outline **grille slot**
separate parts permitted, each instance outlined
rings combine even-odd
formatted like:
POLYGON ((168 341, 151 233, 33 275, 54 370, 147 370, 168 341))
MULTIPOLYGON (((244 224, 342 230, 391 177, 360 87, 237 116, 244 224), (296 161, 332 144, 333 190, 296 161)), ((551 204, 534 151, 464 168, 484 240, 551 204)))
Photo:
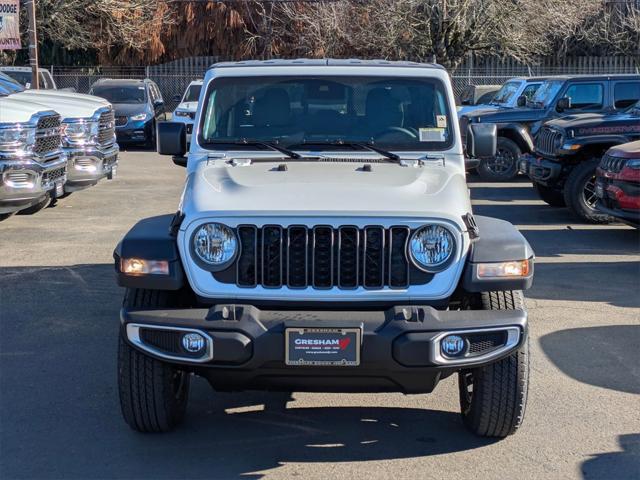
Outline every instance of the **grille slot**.
POLYGON ((428 282, 432 276, 414 269, 407 255, 407 246, 411 233, 410 227, 394 226, 386 229, 380 226, 369 226, 361 229, 354 226, 343 226, 338 228, 322 225, 311 228, 304 226, 292 226, 285 228, 275 225, 267 225, 261 228, 251 225, 240 225, 237 229, 240 252, 234 269, 228 273, 214 272, 214 277, 224 283, 234 283, 240 287, 280 288, 284 286, 294 289, 312 287, 316 289, 329 289, 335 287, 342 289, 352 289, 363 287, 368 289, 405 288, 412 284, 423 284, 428 282))
POLYGON ((114 112, 111 110, 104 112, 100 115, 98 127, 98 141, 101 146, 107 146, 113 144, 115 140, 114 138, 115 132, 115 121, 114 112))
POLYGON ((550 155, 554 155, 556 150, 556 142, 561 138, 561 133, 548 127, 543 127, 540 131, 536 138, 535 147, 536 151, 542 154, 550 155))
POLYGON ((600 166, 601 169, 612 173, 619 173, 624 167, 626 163, 626 159, 624 158, 614 157, 610 155, 604 155, 601 161, 600 166))

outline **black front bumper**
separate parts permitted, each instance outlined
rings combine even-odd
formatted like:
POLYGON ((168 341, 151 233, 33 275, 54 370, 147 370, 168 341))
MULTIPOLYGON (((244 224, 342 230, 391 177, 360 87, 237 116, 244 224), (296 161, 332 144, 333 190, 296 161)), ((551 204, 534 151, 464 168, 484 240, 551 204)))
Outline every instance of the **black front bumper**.
POLYGON ((561 177, 563 167, 561 163, 540 157, 528 154, 525 154, 520 157, 519 164, 519 169, 528 176, 531 180, 543 185, 550 186, 556 185, 561 177))
POLYGON ((488 364, 506 356, 527 340, 527 314, 520 310, 488 311, 441 311, 428 306, 395 307, 384 311, 279 311, 263 310, 247 305, 218 305, 209 309, 142 310, 121 310, 122 334, 131 345, 158 359, 179 365, 208 379, 216 390, 276 390, 357 392, 398 391, 409 393, 431 392, 439 380, 463 368, 470 368, 488 364), (360 366, 292 366, 285 363, 285 332, 286 328, 361 328, 360 366), (176 351, 160 350, 141 343, 131 332, 149 326, 192 329, 206 334, 212 341, 211 356, 198 361, 176 351), (489 350, 487 354, 465 359, 464 363, 450 362, 442 357, 437 343, 444 333, 454 332, 463 335, 469 330, 504 331, 508 330, 514 335, 507 348, 489 350))

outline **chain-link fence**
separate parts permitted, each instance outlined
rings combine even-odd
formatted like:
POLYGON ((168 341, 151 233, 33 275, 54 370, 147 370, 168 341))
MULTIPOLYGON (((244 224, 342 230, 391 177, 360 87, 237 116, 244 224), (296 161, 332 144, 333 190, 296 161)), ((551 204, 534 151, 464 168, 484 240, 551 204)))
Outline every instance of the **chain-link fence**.
MULTIPOLYGON (((500 85, 510 78, 518 76, 546 76, 570 74, 606 74, 639 73, 640 60, 629 57, 581 57, 573 59, 565 59, 560 64, 547 61, 534 65, 526 65, 508 61, 490 60, 480 63, 466 62, 458 68, 451 75, 454 92, 458 102, 469 85, 500 85)), ((105 67, 49 67, 59 88, 70 88, 80 93, 88 93, 91 87, 97 80, 105 78, 149 78, 157 84, 163 96, 167 109, 172 111, 178 104, 177 97, 181 97, 189 83, 194 80, 203 78, 208 66, 216 61, 216 57, 197 57, 155 66, 105 67)))

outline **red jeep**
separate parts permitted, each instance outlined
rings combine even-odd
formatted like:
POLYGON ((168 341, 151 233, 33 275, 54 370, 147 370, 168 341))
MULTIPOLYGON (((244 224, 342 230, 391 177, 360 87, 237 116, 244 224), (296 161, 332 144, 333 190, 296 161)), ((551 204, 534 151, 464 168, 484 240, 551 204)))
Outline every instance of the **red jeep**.
POLYGON ((602 158, 597 170, 596 193, 599 198, 597 206, 599 210, 635 227, 640 229, 640 141, 635 141, 610 148, 602 158))

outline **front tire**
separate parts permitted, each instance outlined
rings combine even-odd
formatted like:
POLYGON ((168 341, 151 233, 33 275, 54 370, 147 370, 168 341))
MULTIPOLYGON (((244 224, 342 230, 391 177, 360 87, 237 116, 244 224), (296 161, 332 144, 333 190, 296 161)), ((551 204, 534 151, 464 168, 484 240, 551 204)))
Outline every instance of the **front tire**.
MULTIPOLYGON (((118 381, 121 410, 125 421, 133 429, 140 432, 166 432, 172 430, 183 421, 188 401, 190 378, 189 374, 167 363, 162 362, 140 352, 128 344, 121 331, 119 340, 118 361, 118 381)), ((128 289, 125 295, 125 307, 166 308, 172 304, 171 292, 136 289, 128 289)))
POLYGON ((542 201, 553 207, 565 207, 566 205, 564 197, 562 191, 551 188, 533 181, 532 184, 534 190, 542 201))
MULTIPOLYGON (((529 345, 527 341, 517 350, 505 358, 486 366, 464 370, 459 373, 459 384, 461 411, 464 425, 478 436, 503 438, 516 432, 523 420, 527 401, 529 377, 529 345)), ((499 291, 481 293, 482 310, 502 310, 525 309, 522 291, 499 291)))
POLYGON ((518 174, 518 161, 522 152, 517 144, 508 138, 498 136, 497 143, 496 157, 482 159, 480 165, 477 169, 479 175, 483 180, 491 182, 506 181, 513 179, 518 174))
POLYGON ((584 161, 575 166, 567 178, 564 189, 564 196, 567 207, 576 215, 588 223, 603 224, 609 223, 614 220, 609 216, 598 211, 595 207, 597 199, 595 191, 595 183, 596 169, 599 163, 599 159, 591 159, 593 160, 584 161))

